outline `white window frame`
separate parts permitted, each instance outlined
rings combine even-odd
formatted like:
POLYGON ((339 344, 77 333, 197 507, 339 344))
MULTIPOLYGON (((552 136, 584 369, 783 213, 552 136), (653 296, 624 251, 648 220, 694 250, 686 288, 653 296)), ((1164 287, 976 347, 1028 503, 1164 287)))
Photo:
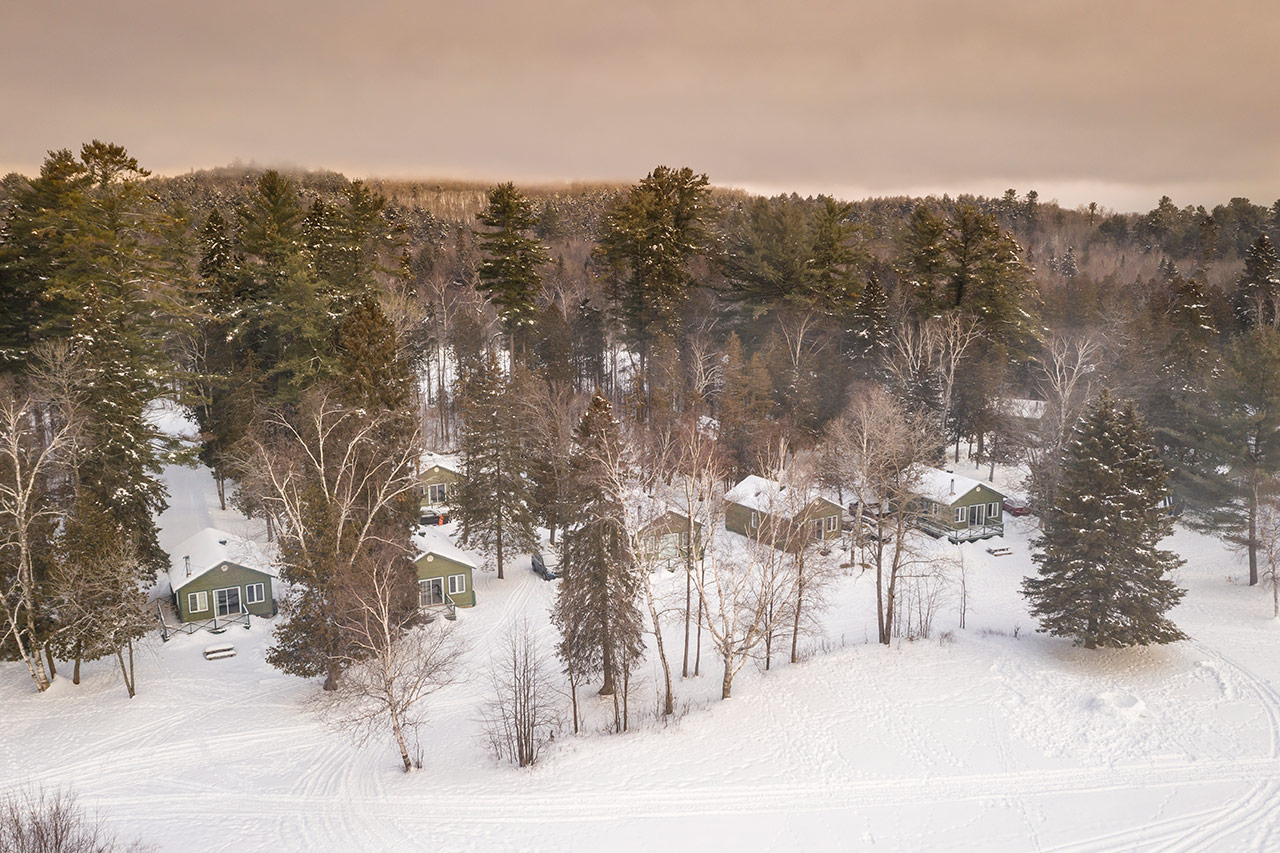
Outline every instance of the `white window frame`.
POLYGON ((239 585, 213 590, 212 603, 215 613, 218 611, 218 593, 234 591, 237 593, 237 600, 238 608, 234 612, 228 608, 227 612, 224 614, 219 613, 218 616, 232 616, 239 615, 245 607, 242 588, 239 585))
POLYGON ((448 498, 448 483, 434 483, 428 485, 428 503, 433 505, 447 502, 448 498))
POLYGON ((759 529, 759 513, 756 511, 752 511, 750 519, 750 529, 759 529))
POLYGON ((462 595, 466 593, 466 578, 465 574, 452 574, 448 576, 448 594, 452 596, 455 595, 462 595), (457 582, 455 587, 455 581, 457 582))
POLYGON ((825 523, 823 518, 813 519, 814 531, 813 539, 817 540, 822 540, 824 536, 825 523))
POLYGON ((968 508, 965 506, 959 506, 955 508, 954 517, 955 524, 959 524, 963 523, 967 525, 968 517, 968 508))
POLYGON ((419 607, 424 607, 437 606, 444 603, 444 592, 445 586, 442 578, 437 577, 419 579, 419 607), (439 602, 424 601, 425 598, 430 598, 429 594, 433 584, 440 583, 441 597, 439 602))
POLYGON ((244 589, 245 595, 245 599, 244 604, 249 605, 263 603, 265 600, 265 585, 262 581, 257 583, 246 584, 244 589))
POLYGON ((207 612, 209 608, 208 595, 208 591, 188 592, 188 613, 207 612), (199 606, 195 606, 198 602, 199 606))
POLYGON ((825 528, 827 532, 831 532, 837 530, 839 526, 837 515, 827 516, 825 528))
POLYGON ((988 521, 994 517, 999 517, 1001 510, 1001 506, 999 502, 991 502, 988 504, 987 515, 988 521))

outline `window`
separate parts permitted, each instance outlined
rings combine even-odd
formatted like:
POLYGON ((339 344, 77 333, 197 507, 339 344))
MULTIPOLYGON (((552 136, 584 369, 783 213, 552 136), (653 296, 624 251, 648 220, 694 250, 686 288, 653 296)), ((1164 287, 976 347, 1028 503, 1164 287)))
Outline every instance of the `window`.
POLYGON ((189 593, 188 598, 188 613, 208 611, 208 593, 204 591, 199 592, 189 593))
POLYGON ((754 511, 751 514, 750 522, 750 526, 753 530, 759 527, 759 513, 754 511))
POLYGON ((839 516, 829 516, 826 520, 826 530, 830 532, 838 529, 839 523, 839 516))
POLYGON ((437 484, 432 484, 428 486, 428 502, 432 504, 443 503, 448 500, 448 484, 442 483, 437 484))
POLYGON ((246 602, 249 604, 256 604, 265 601, 265 588, 263 583, 248 584, 245 589, 246 595, 246 602))
POLYGON ((960 507, 956 507, 955 512, 955 523, 961 524, 967 521, 967 508, 962 506, 960 507))
POLYGON ((815 519, 813 523, 813 539, 823 539, 823 534, 824 524, 823 519, 815 519))
POLYGON ((240 589, 239 587, 214 590, 214 599, 218 616, 237 615, 242 612, 240 589))
POLYGON ((466 593, 466 578, 464 574, 457 574, 448 576, 448 590, 450 595, 459 595, 466 593))
POLYGON ((1001 508, 999 502, 992 502, 988 504, 987 514, 990 519, 998 518, 1000 514, 1001 508))

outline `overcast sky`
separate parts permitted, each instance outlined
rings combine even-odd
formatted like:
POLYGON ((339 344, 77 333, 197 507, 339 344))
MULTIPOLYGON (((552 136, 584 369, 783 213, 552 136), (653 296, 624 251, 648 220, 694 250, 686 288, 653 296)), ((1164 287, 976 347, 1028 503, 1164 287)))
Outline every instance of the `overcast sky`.
POLYGON ((998 194, 1010 186, 1073 206, 1093 200, 1120 210, 1149 210, 1162 193, 1182 204, 1213 204, 1241 194, 1266 205, 1280 197, 1280 0, 983 0, 885 0, 881 2, 638 0, 325 0, 182 2, 178 0, 0 0, 0 171, 36 172, 46 151, 97 138, 123 143, 148 169, 167 174, 236 162, 330 168, 355 176, 547 180, 637 179, 659 163, 706 171, 714 183, 765 192, 832 193, 846 197, 933 192, 998 194))

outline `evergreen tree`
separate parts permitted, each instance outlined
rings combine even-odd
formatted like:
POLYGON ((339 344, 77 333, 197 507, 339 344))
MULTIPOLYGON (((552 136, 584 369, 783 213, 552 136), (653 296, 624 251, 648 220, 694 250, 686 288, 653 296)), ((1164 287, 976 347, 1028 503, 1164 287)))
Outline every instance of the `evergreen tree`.
POLYGON ((868 278, 860 297, 850 313, 847 323, 847 350, 861 378, 874 381, 884 381, 885 369, 890 353, 890 330, 888 314, 888 298, 876 275, 872 273, 868 278))
POLYGON ((463 416, 462 449, 464 476, 453 496, 454 512, 460 524, 463 543, 491 553, 495 558, 498 577, 503 579, 505 558, 508 553, 526 551, 536 543, 532 505, 533 482, 527 475, 527 452, 531 443, 527 421, 522 417, 511 383, 503 376, 495 355, 491 351, 463 382, 459 390, 463 416))
POLYGON ((1160 503, 1165 496, 1167 476, 1146 428, 1130 403, 1115 401, 1105 390, 1084 413, 1063 453, 1061 486, 1055 504, 1044 513, 1042 535, 1036 542, 1039 576, 1024 579, 1023 592, 1040 624, 1040 631, 1069 638, 1088 649, 1169 643, 1186 637, 1165 615, 1185 594, 1166 575, 1184 562, 1173 553, 1157 547, 1172 530, 1172 520, 1160 503))
POLYGON ((1233 309, 1242 328, 1248 328, 1258 324, 1274 324, 1280 316, 1280 258, 1271 239, 1264 232, 1251 244, 1245 256, 1245 267, 1232 298, 1233 309))
POLYGON ((400 341, 395 328, 382 310, 376 298, 371 293, 359 300, 348 313, 337 332, 337 382, 347 400, 353 404, 380 408, 392 411, 406 410, 412 395, 413 370, 401 350, 400 341))
POLYGON ((563 578, 558 587, 553 617, 567 643, 572 642, 571 656, 581 672, 603 673, 602 695, 614 695, 617 685, 643 653, 643 621, 639 601, 643 582, 631 560, 626 538, 625 508, 614 488, 609 464, 620 456, 620 429, 607 400, 597 392, 574 434, 574 452, 571 458, 573 510, 563 543, 563 578))
POLYGON ((1251 585, 1258 583, 1258 510, 1267 496, 1280 490, 1280 330, 1270 326, 1256 326, 1236 338, 1224 352, 1221 373, 1211 385, 1200 425, 1206 452, 1198 456, 1193 490, 1188 490, 1197 514, 1206 524, 1247 549, 1251 585))
POLYGON ((651 386, 648 364, 649 351, 658 337, 677 337, 681 309, 685 306, 692 281, 687 262, 702 250, 707 238, 705 227, 708 178, 687 168, 673 169, 660 165, 606 212, 596 250, 610 270, 617 287, 616 309, 632 348, 639 356, 645 391, 651 386))
POLYGON ((536 301, 541 287, 540 267, 549 262, 549 254, 537 239, 526 234, 539 222, 531 204, 510 182, 490 189, 487 208, 477 215, 478 220, 490 230, 480 233, 479 240, 484 259, 479 268, 481 287, 496 307, 504 330, 513 341, 533 326, 537 313, 536 301))
POLYGON ((725 348, 722 386, 718 404, 719 429, 717 443, 726 455, 728 473, 734 481, 757 470, 762 452, 770 446, 774 425, 771 418, 774 406, 771 397, 772 382, 763 358, 758 352, 748 359, 736 334, 731 334, 725 348))

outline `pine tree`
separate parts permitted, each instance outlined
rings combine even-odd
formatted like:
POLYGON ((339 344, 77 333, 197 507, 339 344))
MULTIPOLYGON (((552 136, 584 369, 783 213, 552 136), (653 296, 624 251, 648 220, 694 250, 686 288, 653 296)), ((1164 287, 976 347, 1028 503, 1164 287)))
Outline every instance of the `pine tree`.
POLYGON ((690 168, 673 169, 660 165, 606 212, 596 250, 610 270, 616 283, 616 309, 630 343, 639 356, 645 391, 652 385, 648 369, 649 350, 659 337, 676 338, 681 311, 687 300, 692 281, 687 262, 702 249, 707 240, 705 200, 708 194, 708 176, 694 173, 690 168))
POLYGON ((454 512, 460 524, 463 543, 491 553, 495 558, 498 577, 503 579, 506 554, 530 549, 536 542, 532 504, 533 481, 527 476, 527 451, 531 442, 526 421, 521 415, 511 383, 503 376, 495 355, 490 351, 463 382, 459 390, 464 423, 462 435, 463 479, 453 495, 454 512))
POLYGON ((541 267, 549 262, 549 254, 537 239, 526 234, 537 224, 538 219, 530 202, 509 182, 490 189, 487 208, 477 215, 478 220, 490 230, 480 233, 479 240, 484 259, 479 268, 481 287, 497 309, 504 330, 514 341, 533 326, 537 313, 536 301, 541 287, 541 267))
POLYGON ((1185 594, 1166 575, 1184 562, 1173 553, 1156 547, 1172 530, 1172 520, 1160 503, 1166 494, 1167 475, 1148 432, 1131 403, 1116 401, 1105 390, 1084 413, 1063 453, 1061 485, 1056 503, 1043 514, 1043 533, 1035 543, 1039 574, 1023 581, 1023 592, 1044 632, 1069 638, 1088 649, 1169 643, 1186 637, 1165 615, 1185 594))
POLYGON ((890 329, 888 315, 888 298, 876 275, 872 272, 864 286, 862 294, 850 313, 846 326, 847 332, 847 351, 862 378, 875 381, 883 381, 890 350, 890 329))
POLYGON ((1248 550, 1250 585, 1258 583, 1258 514, 1265 497, 1280 490, 1280 330, 1270 326, 1256 326, 1234 339, 1224 352, 1221 372, 1208 390, 1199 425, 1205 450, 1198 458, 1194 491, 1188 492, 1205 524, 1248 550))
POLYGON ((771 417, 774 408, 771 396, 772 383, 762 356, 758 353, 748 358, 744 355, 741 343, 736 334, 731 334, 725 349, 722 386, 718 404, 719 433, 717 443, 726 455, 728 472, 735 481, 757 469, 761 454, 771 443, 770 437, 774 427, 771 417))
POLYGON ((1233 309, 1242 328, 1248 328, 1258 324, 1272 324, 1280 315, 1280 258, 1271 239, 1265 233, 1258 236, 1246 253, 1244 271, 1232 296, 1233 309))
POLYGON ((572 656, 582 672, 600 672, 603 676, 602 695, 612 695, 643 652, 643 619, 639 603, 642 585, 626 542, 625 509, 612 486, 608 460, 618 459, 621 429, 607 400, 597 392, 574 434, 574 452, 571 458, 573 509, 563 544, 563 578, 559 584, 553 617, 566 641, 572 640, 572 656))

